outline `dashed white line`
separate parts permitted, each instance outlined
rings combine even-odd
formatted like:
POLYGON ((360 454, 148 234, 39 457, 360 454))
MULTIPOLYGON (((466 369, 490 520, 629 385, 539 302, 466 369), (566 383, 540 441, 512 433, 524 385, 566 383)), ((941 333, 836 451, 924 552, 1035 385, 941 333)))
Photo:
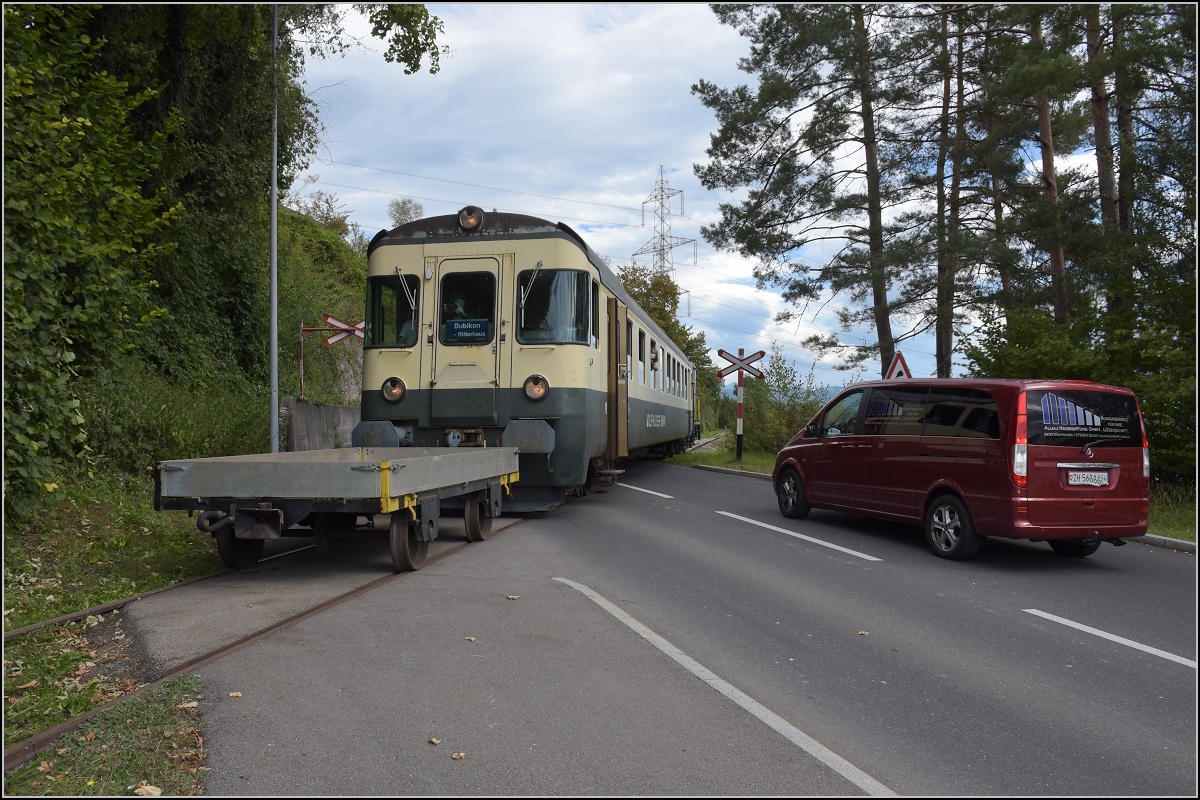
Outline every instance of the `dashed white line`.
POLYGON ((588 587, 565 578, 557 577, 553 579, 577 589, 694 675, 756 717, 797 746, 872 796, 896 796, 893 791, 803 732, 784 719, 722 679, 680 650, 670 642, 588 587))
POLYGON ((626 487, 624 488, 632 489, 653 495, 668 499, 674 499, 673 496, 650 490, 624 483, 618 483, 615 485, 626 487))
POLYGON ((1139 643, 1113 634, 1035 609, 1023 609, 1025 612, 1128 646, 1196 669, 1198 662, 1139 643))
POLYGON ((849 554, 870 561, 882 561, 882 559, 798 533, 728 512, 722 511, 716 511, 716 513, 777 532, 849 554))

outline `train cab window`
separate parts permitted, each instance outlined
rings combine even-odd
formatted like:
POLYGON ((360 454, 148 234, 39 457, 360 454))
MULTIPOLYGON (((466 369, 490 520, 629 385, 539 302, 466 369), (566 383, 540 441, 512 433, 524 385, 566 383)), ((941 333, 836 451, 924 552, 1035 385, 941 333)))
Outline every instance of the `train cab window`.
POLYGON ((518 314, 517 341, 523 343, 568 343, 589 344, 589 313, 595 301, 588 297, 591 284, 587 272, 572 270, 538 269, 521 271, 518 276, 518 314))
POLYGON ((415 321, 418 316, 420 281, 417 275, 404 275, 402 284, 400 275, 384 275, 370 278, 368 282, 368 301, 364 334, 366 347, 412 347, 417 341, 419 323, 415 321))
POLYGON ((441 303, 439 315, 439 339, 444 345, 476 345, 489 343, 494 338, 495 320, 496 276, 489 272, 446 273, 441 280, 441 303))
POLYGON ((645 367, 646 355, 646 337, 645 332, 639 330, 638 339, 638 376, 640 384, 645 385, 646 383, 645 367))

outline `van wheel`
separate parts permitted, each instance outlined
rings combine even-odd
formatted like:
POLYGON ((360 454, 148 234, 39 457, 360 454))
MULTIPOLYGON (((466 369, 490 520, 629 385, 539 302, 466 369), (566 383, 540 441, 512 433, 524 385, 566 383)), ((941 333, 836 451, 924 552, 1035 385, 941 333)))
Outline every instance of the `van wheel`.
POLYGON ((1101 541, 1097 539, 1095 542, 1067 540, 1051 540, 1049 543, 1053 550, 1060 555, 1068 557, 1081 558, 1089 556, 1095 553, 1101 545, 1101 541))
POLYGON ((965 505, 956 495, 942 495, 935 499, 931 504, 926 515, 925 528, 927 543, 936 556, 954 560, 962 560, 970 558, 976 554, 982 543, 982 538, 975 533, 972 521, 965 505))
POLYGON ((793 519, 802 519, 808 515, 810 507, 805 497, 801 480, 798 474, 794 469, 788 468, 784 472, 779 482, 778 491, 778 504, 781 515, 793 519))

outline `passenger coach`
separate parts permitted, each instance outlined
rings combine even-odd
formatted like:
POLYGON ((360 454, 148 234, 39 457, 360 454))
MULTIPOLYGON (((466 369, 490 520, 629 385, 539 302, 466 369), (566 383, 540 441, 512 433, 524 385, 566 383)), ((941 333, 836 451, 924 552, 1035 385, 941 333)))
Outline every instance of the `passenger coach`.
POLYGON ((568 226, 529 216, 466 207, 456 215, 430 217, 377 233, 369 245, 361 421, 353 433, 353 446, 518 447, 521 479, 504 508, 515 511, 547 510, 562 503, 567 492, 585 493, 612 474, 617 458, 649 452, 678 453, 691 438, 695 413, 694 365, 635 302, 603 260, 568 226))

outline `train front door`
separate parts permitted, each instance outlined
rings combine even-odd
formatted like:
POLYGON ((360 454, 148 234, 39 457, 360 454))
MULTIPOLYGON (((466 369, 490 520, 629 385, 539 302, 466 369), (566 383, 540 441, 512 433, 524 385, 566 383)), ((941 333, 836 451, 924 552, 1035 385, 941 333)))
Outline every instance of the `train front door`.
POLYGON ((432 424, 459 427, 497 424, 497 401, 501 335, 498 310, 503 276, 499 257, 444 258, 436 265, 437 295, 434 329, 430 335, 433 352, 430 376, 430 417, 432 424))
POLYGON ((608 393, 608 444, 604 456, 609 461, 628 455, 628 434, 629 404, 628 399, 630 360, 628 309, 615 298, 609 298, 608 303, 609 336, 608 393))

